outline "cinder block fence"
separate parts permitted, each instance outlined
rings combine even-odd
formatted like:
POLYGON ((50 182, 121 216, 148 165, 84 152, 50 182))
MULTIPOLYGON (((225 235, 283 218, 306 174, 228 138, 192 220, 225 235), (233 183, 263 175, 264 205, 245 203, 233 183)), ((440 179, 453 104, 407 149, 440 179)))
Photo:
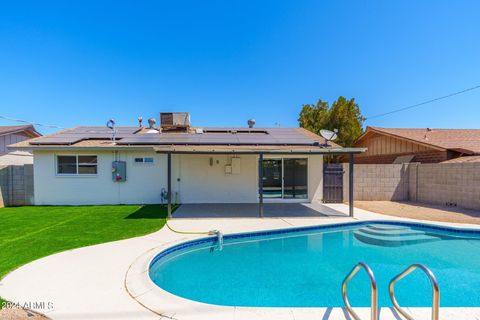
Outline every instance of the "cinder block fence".
MULTIPOLYGON (((456 206, 469 209, 480 210, 480 163, 421 164, 417 163, 409 164, 355 164, 354 169, 354 200, 389 200, 398 201, 407 200, 433 204, 456 206)), ((348 199, 347 193, 348 189, 348 164, 344 164, 344 200, 348 199)))
POLYGON ((34 205, 34 195, 33 172, 33 165, 28 164, 26 165, 20 165, 0 166, 0 207, 5 206, 11 206, 34 205))

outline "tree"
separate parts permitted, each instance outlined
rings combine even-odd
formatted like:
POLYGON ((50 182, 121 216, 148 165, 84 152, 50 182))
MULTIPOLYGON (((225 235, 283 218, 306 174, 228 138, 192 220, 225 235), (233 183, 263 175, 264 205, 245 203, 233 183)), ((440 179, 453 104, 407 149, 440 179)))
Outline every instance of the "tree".
POLYGON ((298 119, 300 126, 318 135, 321 129, 326 129, 331 130, 338 129, 338 137, 336 143, 344 147, 351 147, 363 132, 362 126, 365 119, 361 114, 359 106, 355 103, 354 98, 348 100, 341 95, 330 107, 328 103, 319 99, 316 105, 310 104, 303 105, 298 119))

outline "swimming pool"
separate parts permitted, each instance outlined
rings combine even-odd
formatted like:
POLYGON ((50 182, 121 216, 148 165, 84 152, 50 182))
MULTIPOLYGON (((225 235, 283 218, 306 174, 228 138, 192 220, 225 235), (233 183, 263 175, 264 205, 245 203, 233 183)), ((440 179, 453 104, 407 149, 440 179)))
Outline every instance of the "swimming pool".
MULTIPOLYGON (((388 282, 412 263, 421 263, 426 265, 434 272, 440 285, 442 307, 480 307, 480 231, 455 229, 430 225, 399 222, 371 221, 332 225, 229 235, 225 236, 222 251, 214 237, 205 238, 180 244, 158 254, 150 264, 149 275, 153 282, 162 289, 184 298, 211 304, 232 306, 283 307, 342 307, 341 285, 345 276, 358 261, 366 262, 374 272, 378 285, 380 307, 392 306, 388 294, 388 282)), ((416 271, 396 285, 396 295, 401 306, 426 307, 431 305, 431 287, 429 281, 421 271, 416 271)), ((349 299, 353 306, 370 306, 369 283, 365 272, 361 271, 349 284, 349 299)))

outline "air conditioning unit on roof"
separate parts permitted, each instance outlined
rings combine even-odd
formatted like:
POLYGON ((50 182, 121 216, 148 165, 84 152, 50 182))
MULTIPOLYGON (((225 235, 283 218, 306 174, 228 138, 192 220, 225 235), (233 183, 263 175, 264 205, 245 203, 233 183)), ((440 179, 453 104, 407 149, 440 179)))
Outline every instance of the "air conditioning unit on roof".
POLYGON ((190 114, 187 112, 173 112, 169 113, 164 112, 160 113, 160 125, 162 129, 188 129, 190 126, 190 114))

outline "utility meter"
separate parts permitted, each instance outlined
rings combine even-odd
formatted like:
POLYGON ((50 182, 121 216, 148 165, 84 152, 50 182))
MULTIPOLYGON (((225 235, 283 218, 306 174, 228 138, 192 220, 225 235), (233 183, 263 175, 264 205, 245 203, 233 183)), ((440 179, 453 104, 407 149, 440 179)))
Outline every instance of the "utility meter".
POLYGON ((116 161, 112 162, 112 180, 115 182, 125 182, 126 180, 126 162, 124 161, 116 161))

